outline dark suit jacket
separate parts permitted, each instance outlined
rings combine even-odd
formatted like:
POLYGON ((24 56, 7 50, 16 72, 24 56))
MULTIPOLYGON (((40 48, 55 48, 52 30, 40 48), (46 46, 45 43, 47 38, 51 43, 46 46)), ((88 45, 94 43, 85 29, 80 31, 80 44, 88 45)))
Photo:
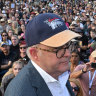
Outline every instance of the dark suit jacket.
MULTIPOLYGON (((50 91, 45 82, 41 76, 32 64, 33 63, 29 62, 28 65, 25 66, 19 73, 10 83, 7 88, 4 96, 52 96, 52 95, 50 91)), ((75 96, 74 95, 71 89, 69 82, 68 81, 66 85, 69 91, 71 96, 75 96)))

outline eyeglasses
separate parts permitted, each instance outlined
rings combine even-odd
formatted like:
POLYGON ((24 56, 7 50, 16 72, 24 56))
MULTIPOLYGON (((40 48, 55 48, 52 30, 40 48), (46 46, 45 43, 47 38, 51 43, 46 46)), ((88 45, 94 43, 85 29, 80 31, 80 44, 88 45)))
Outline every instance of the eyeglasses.
POLYGON ((16 39, 10 39, 13 41, 14 40, 18 40, 16 39))
POLYGON ((8 35, 2 35, 3 37, 8 35))
POLYGON ((2 22, 0 23, 4 23, 6 22, 2 22))
POLYGON ((79 91, 79 87, 73 87, 71 88, 75 90, 75 91, 79 91))
POLYGON ((20 47, 20 49, 26 49, 26 47, 20 47))
POLYGON ((68 43, 63 46, 55 48, 49 49, 43 49, 38 47, 34 47, 40 50, 46 51, 49 52, 55 53, 57 58, 62 58, 64 55, 66 51, 66 49, 70 50, 71 52, 70 44, 71 46, 71 42, 68 43))

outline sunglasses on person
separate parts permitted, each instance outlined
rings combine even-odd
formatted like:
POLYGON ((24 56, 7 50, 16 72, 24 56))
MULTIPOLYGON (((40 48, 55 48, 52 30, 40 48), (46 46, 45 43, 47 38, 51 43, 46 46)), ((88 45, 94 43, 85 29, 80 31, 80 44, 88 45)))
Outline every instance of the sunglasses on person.
POLYGON ((2 35, 2 37, 8 36, 6 35, 2 35))
POLYGON ((79 91, 79 87, 73 87, 71 88, 75 90, 75 91, 79 91))
POLYGON ((4 21, 0 23, 6 23, 4 21))
POLYGON ((26 49, 26 47, 20 47, 20 49, 26 49))

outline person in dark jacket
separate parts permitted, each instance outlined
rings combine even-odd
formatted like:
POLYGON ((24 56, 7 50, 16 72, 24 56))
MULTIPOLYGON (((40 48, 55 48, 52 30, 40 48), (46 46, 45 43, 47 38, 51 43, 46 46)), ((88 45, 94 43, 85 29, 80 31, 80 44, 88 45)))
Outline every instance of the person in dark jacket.
POLYGON ((27 55, 29 56, 30 60, 29 62, 10 83, 7 88, 5 92, 4 96, 66 96, 74 96, 72 89, 68 80, 69 76, 68 70, 70 69, 69 65, 70 53, 70 40, 76 37, 79 37, 80 35, 69 30, 67 30, 65 23, 58 15, 50 13, 43 13, 45 14, 40 14, 35 17, 30 21, 29 22, 26 28, 25 37, 26 43, 28 48, 27 51, 27 55))

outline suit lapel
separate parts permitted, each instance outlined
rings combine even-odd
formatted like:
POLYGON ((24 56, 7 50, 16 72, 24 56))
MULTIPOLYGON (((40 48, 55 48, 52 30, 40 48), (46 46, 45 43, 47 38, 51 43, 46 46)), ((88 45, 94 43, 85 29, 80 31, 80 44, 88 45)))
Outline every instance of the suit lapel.
POLYGON ((36 94, 37 92, 38 96, 52 96, 51 92, 50 91, 45 82, 41 76, 32 64, 30 61, 28 67, 29 74, 30 76, 29 75, 30 82, 33 88, 34 87, 36 90, 36 94))
POLYGON ((75 96, 75 95, 72 90, 72 88, 69 82, 69 79, 66 84, 66 86, 71 96, 75 96))
MULTIPOLYGON (((29 62, 27 67, 29 74, 28 72, 29 76, 30 82, 32 86, 33 87, 34 87, 38 96, 52 96, 52 95, 47 85, 41 76, 32 64, 33 63, 29 62)), ((70 85, 69 81, 67 81, 66 86, 70 94, 70 96, 75 96, 70 85)))

